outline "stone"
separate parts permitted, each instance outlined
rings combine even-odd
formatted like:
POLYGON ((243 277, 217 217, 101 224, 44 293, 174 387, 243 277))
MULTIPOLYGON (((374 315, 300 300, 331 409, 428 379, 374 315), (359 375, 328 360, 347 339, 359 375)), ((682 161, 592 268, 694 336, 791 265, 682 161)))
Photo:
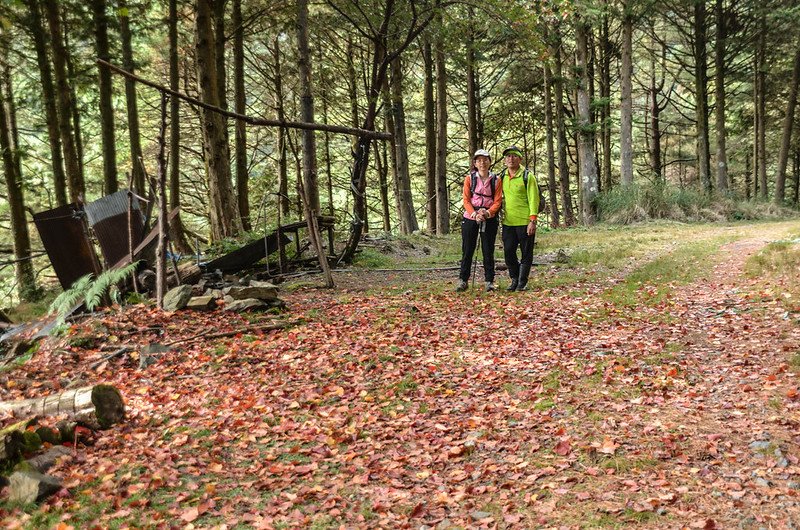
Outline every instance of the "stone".
POLYGON ((13 502, 17 502, 27 504, 43 500, 60 490, 62 486, 62 482, 57 478, 39 473, 35 471, 19 471, 12 474, 9 480, 9 499, 13 502))
POLYGON ((224 294, 232 297, 237 300, 253 299, 253 298, 261 300, 269 300, 277 298, 277 287, 271 285, 267 287, 252 286, 242 287, 233 286, 225 288, 223 291, 224 294))
POLYGON ((482 511, 475 511, 470 514, 470 515, 473 520, 478 521, 492 517, 492 514, 488 512, 482 511))
POLYGON ((198 296, 192 297, 186 305, 186 309, 196 310, 200 311, 209 310, 216 308, 216 298, 212 296, 207 296, 198 296))
POLYGON ((229 311, 242 312, 251 310, 256 309, 261 309, 269 307, 261 300, 253 298, 248 298, 250 299, 236 300, 229 304, 226 303, 225 310, 229 311))
POLYGON ((181 285, 170 290, 165 294, 163 302, 163 309, 168 312, 175 311, 185 308, 191 297, 193 287, 190 285, 181 285))

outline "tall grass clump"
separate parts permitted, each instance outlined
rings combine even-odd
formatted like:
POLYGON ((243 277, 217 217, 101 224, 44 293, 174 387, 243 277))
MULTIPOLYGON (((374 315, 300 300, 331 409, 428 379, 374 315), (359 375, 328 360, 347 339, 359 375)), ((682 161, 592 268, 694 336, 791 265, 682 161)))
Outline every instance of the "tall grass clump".
POLYGON ((730 195, 716 195, 710 196, 695 188, 677 188, 661 181, 652 183, 636 184, 625 187, 619 186, 598 196, 598 206, 602 220, 614 224, 628 224, 659 219, 685 222, 700 221, 729 221, 775 219, 797 217, 798 211, 778 206, 771 202, 754 200, 744 201, 730 195))

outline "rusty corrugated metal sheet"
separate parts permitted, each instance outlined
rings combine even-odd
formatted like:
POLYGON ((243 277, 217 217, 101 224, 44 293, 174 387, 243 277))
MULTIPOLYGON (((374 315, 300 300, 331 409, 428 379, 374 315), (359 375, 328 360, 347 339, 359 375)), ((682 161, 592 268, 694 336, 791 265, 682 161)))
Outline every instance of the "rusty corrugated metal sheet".
POLYGON ((71 204, 35 214, 34 221, 45 249, 62 287, 67 290, 76 280, 85 275, 91 273, 99 275, 102 269, 94 249, 89 240, 83 214, 75 204, 71 204))
MULTIPOLYGON (((97 238, 107 267, 114 265, 129 254, 128 230, 128 199, 127 190, 121 190, 85 205, 85 209, 89 223, 97 238)), ((135 247, 141 242, 144 235, 144 223, 138 202, 134 196, 133 203, 133 246, 135 247)))

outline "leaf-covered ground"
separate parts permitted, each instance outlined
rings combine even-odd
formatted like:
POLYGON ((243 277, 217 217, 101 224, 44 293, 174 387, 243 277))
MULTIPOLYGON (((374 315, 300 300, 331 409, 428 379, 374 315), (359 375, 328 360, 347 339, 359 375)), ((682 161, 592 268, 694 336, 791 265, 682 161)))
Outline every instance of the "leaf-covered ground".
POLYGON ((780 281, 742 275, 747 257, 799 225, 759 225, 726 236, 728 243, 694 263, 677 259, 686 241, 651 252, 610 273, 601 267, 536 267, 531 292, 453 293, 454 272, 338 273, 334 292, 305 287, 281 294, 291 309, 289 315, 231 316, 220 312, 163 314, 140 305, 79 325, 71 335, 99 339, 48 343, 26 365, 0 376, 0 399, 50 394, 79 376, 86 385, 106 380, 121 388, 130 414, 126 422, 100 434, 93 446, 79 445, 75 459, 58 464, 51 474, 64 477, 69 491, 36 508, 2 505, 3 524, 13 527, 64 527, 379 528, 587 528, 632 525, 649 528, 800 528, 800 304, 788 298, 780 281), (243 328, 276 318, 300 318, 301 322, 287 329, 177 345, 154 365, 140 371, 136 359, 122 357, 88 370, 106 343, 168 342, 205 332, 243 328), (647 281, 635 279, 657 260, 674 259, 675 267, 706 269, 688 281, 675 269, 647 281))

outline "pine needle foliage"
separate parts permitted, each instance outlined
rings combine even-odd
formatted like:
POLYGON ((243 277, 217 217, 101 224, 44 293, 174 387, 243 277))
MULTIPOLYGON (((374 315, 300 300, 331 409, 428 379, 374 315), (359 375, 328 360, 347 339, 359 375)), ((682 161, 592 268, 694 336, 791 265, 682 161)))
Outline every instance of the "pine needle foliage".
POLYGON ((68 313, 79 301, 83 300, 88 310, 92 311, 102 303, 103 296, 119 283, 135 272, 138 262, 119 268, 105 271, 96 278, 91 274, 81 277, 68 289, 60 294, 51 304, 48 311, 51 314, 58 314, 58 323, 63 323, 68 313))

